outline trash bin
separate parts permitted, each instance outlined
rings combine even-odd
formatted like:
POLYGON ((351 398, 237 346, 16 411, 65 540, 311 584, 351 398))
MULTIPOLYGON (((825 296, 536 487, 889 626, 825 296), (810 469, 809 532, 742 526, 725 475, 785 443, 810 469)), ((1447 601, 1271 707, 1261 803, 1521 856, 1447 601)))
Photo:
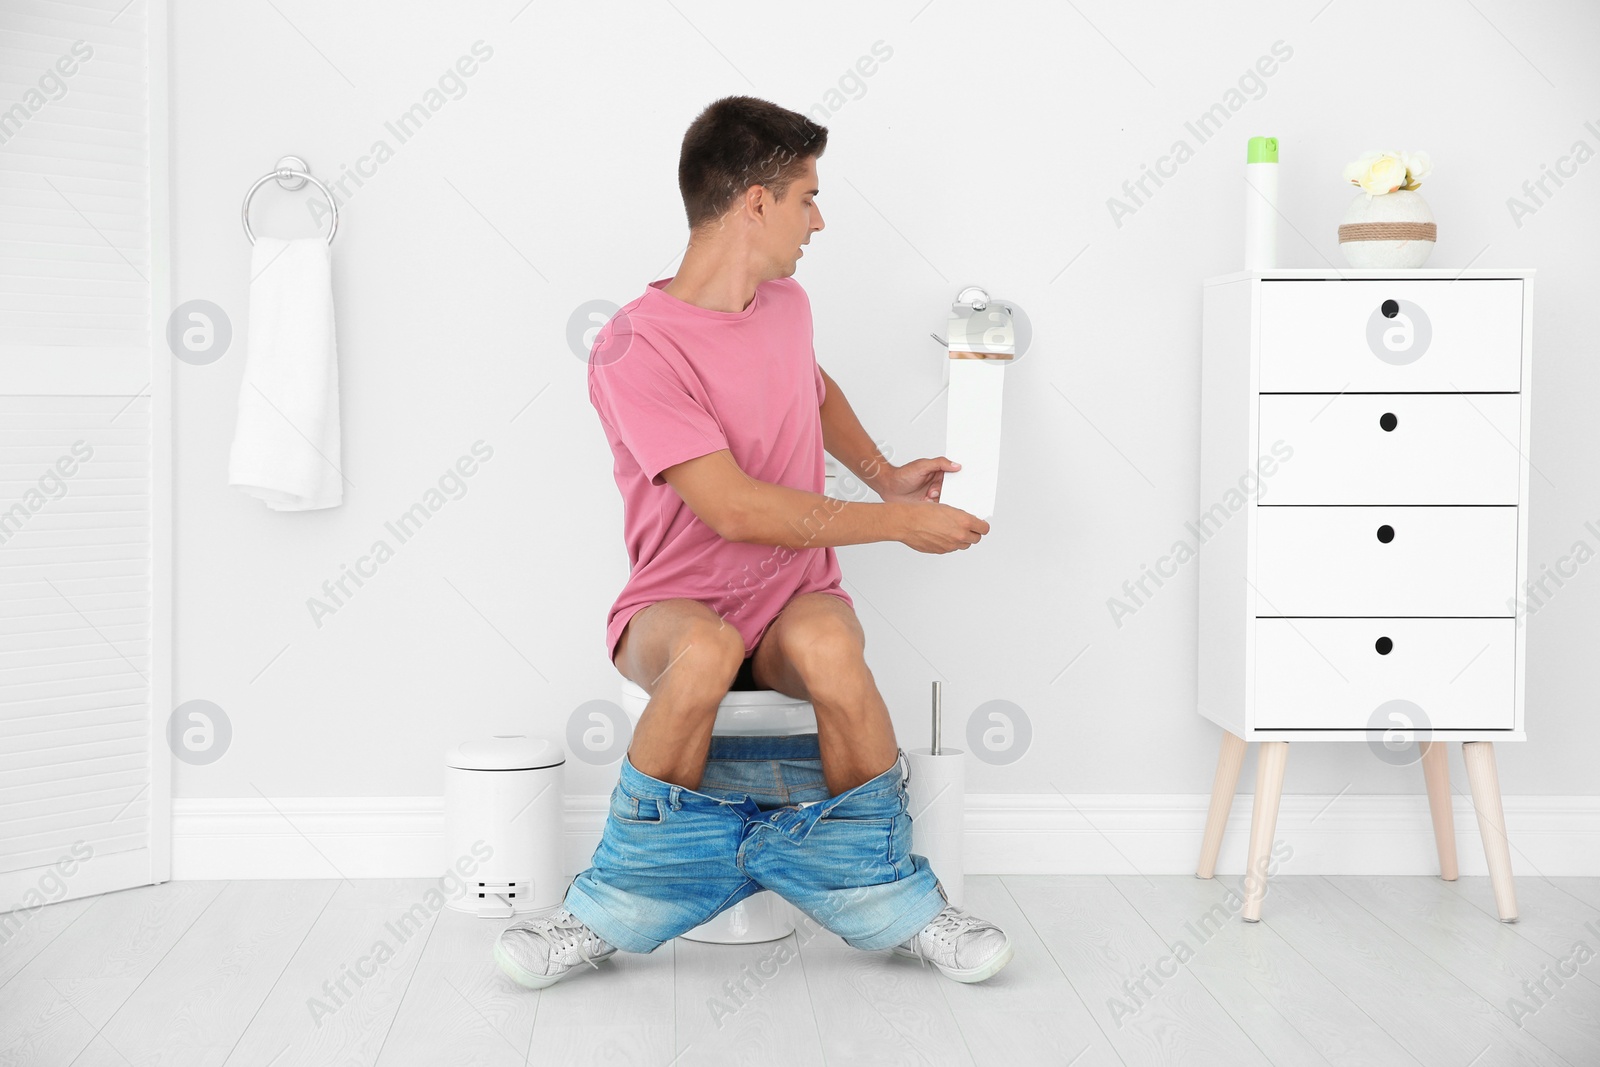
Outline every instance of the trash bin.
POLYGON ((462 743, 448 751, 445 778, 445 863, 467 882, 468 892, 449 898, 448 907, 483 917, 508 917, 520 913, 552 910, 562 902, 568 882, 563 855, 563 770, 566 755, 560 741, 531 735, 498 735, 462 743))

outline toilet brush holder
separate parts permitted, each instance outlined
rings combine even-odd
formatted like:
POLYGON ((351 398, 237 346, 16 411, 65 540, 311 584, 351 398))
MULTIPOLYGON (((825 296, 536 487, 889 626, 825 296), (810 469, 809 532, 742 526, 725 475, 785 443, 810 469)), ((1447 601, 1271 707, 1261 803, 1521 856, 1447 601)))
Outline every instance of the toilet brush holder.
POLYGON ((939 683, 933 682, 933 742, 932 746, 908 750, 909 779, 907 786, 909 812, 912 818, 912 853, 925 857, 941 884, 949 904, 964 905, 963 833, 965 802, 965 751, 943 746, 939 683))

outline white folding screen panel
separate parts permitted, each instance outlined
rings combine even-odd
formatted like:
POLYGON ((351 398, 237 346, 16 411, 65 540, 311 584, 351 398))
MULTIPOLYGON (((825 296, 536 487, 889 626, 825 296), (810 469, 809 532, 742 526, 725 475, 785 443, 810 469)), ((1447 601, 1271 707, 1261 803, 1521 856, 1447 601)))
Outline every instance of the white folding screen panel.
POLYGON ((163 337, 167 284, 166 8, 164 0, 8 0, 0 9, 0 108, 0 207, 0 913, 0 945, 10 938, 36 904, 165 880, 170 876, 170 755, 163 732, 170 705, 170 362, 163 337))

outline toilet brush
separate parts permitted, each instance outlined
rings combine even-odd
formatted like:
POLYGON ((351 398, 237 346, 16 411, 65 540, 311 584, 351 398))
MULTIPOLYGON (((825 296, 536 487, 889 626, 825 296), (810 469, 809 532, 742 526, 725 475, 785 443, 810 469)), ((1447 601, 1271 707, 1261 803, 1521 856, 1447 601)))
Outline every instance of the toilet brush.
POLYGON ((907 789, 913 834, 911 853, 925 857, 942 885, 949 903, 960 906, 964 901, 963 838, 965 784, 965 750, 945 747, 942 742, 941 682, 932 682, 932 742, 930 747, 913 749, 907 752, 910 774, 907 789))

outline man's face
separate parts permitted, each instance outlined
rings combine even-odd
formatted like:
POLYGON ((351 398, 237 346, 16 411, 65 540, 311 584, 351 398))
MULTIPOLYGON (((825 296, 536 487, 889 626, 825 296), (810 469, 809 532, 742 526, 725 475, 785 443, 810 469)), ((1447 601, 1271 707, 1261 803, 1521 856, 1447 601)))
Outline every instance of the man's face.
POLYGON ((768 232, 767 250, 781 278, 792 275, 802 254, 801 245, 809 242, 812 234, 825 228, 821 213, 815 202, 819 189, 815 155, 806 159, 804 172, 791 183, 783 200, 772 204, 771 221, 768 232))

